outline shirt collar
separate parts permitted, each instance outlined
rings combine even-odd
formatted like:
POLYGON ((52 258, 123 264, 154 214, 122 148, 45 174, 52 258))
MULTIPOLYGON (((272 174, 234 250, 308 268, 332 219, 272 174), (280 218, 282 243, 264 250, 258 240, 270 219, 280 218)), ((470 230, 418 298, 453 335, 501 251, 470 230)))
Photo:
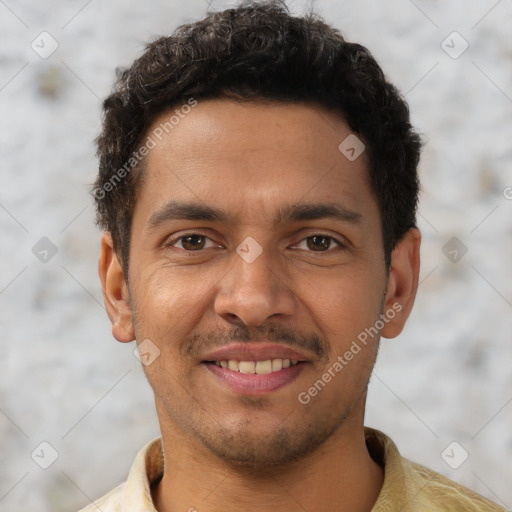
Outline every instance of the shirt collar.
MULTIPOLYGON (((408 501, 407 480, 399 451, 391 439, 380 431, 365 427, 365 438, 369 453, 375 462, 384 468, 384 479, 383 486, 372 512, 394 512, 405 508, 408 501)), ((131 469, 123 489, 121 500, 121 510, 128 510, 150 512, 157 512, 151 497, 151 487, 158 483, 163 475, 164 469, 164 457, 161 439, 157 438, 146 445, 138 454, 131 469)))
POLYGON ((121 502, 121 510, 128 510, 150 512, 157 512, 152 500, 151 493, 151 487, 157 483, 162 477, 164 470, 164 458, 161 439, 157 438, 150 442, 139 452, 130 471, 122 493, 121 502))

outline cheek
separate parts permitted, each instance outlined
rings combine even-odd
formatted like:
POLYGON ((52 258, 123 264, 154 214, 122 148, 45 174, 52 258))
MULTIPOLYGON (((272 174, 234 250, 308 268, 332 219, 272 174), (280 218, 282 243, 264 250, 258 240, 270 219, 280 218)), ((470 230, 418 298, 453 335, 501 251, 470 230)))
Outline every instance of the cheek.
POLYGON ((198 276, 191 272, 166 267, 161 265, 157 267, 148 268, 136 276, 136 285, 135 294, 136 298, 137 326, 138 335, 166 339, 170 335, 179 340, 191 325, 196 323, 203 310, 201 306, 205 303, 215 281, 205 276, 198 276))
POLYGON ((385 284, 383 279, 377 276, 359 272, 353 267, 347 267, 331 273, 322 278, 317 275, 315 279, 308 279, 301 277, 301 291, 300 295, 306 307, 316 319, 316 322, 328 338, 334 340, 340 338, 344 340, 357 335, 376 321, 380 312, 385 284), (382 284, 376 285, 381 281, 382 279, 382 284))
POLYGON ((190 277, 181 275, 161 267, 156 270, 141 272, 137 277, 135 309, 137 321, 135 327, 137 340, 150 340, 158 349, 158 357, 150 364, 144 366, 144 371, 155 393, 160 396, 172 390, 171 395, 179 396, 181 387, 173 384, 179 381, 184 382, 189 376, 190 366, 188 358, 184 357, 181 348, 183 341, 186 337, 197 324, 202 311, 201 305, 204 300, 205 291, 201 286, 200 282, 190 277))

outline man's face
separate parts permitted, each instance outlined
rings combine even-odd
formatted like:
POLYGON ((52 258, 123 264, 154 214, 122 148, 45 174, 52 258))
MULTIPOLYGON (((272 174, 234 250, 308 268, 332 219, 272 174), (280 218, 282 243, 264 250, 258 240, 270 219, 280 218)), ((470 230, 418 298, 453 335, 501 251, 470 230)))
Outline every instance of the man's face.
MULTIPOLYGON (((228 461, 257 464, 284 463, 312 451, 342 428, 352 428, 362 423, 366 388, 376 355, 379 335, 369 336, 349 361, 344 355, 366 329, 373 327, 392 302, 385 265, 378 205, 369 185, 366 153, 351 162, 337 147, 352 133, 342 118, 312 105, 242 104, 226 100, 200 101, 147 155, 145 175, 133 215, 129 273, 129 301, 131 312, 127 330, 133 327, 138 343, 148 340, 159 348, 160 356, 144 368, 154 391, 162 430, 177 432, 190 442, 228 461), (330 380, 316 386, 317 393, 307 391, 330 370, 330 380)), ((167 112, 157 119, 148 134, 173 114, 167 112)))

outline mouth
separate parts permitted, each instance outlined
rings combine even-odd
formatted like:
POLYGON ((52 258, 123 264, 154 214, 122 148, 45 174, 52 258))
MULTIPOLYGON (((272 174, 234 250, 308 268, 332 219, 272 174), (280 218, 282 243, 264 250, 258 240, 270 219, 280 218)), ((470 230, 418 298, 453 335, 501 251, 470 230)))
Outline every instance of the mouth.
POLYGON ((202 362, 203 366, 222 384, 237 394, 248 395, 264 395, 276 391, 293 382, 310 362, 304 355, 292 349, 272 343, 259 343, 255 344, 243 343, 236 343, 208 354, 202 362))

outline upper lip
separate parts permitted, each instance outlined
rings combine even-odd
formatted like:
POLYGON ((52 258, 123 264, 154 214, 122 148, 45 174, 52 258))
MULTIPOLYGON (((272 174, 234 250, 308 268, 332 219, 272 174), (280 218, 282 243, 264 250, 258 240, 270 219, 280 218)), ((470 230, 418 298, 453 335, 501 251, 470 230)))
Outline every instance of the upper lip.
POLYGON ((261 361, 275 359, 288 359, 300 361, 309 361, 310 359, 303 353, 285 345, 271 342, 259 342, 255 343, 245 342, 234 342, 214 350, 206 354, 202 358, 203 361, 225 361, 229 360, 248 361, 261 361))

